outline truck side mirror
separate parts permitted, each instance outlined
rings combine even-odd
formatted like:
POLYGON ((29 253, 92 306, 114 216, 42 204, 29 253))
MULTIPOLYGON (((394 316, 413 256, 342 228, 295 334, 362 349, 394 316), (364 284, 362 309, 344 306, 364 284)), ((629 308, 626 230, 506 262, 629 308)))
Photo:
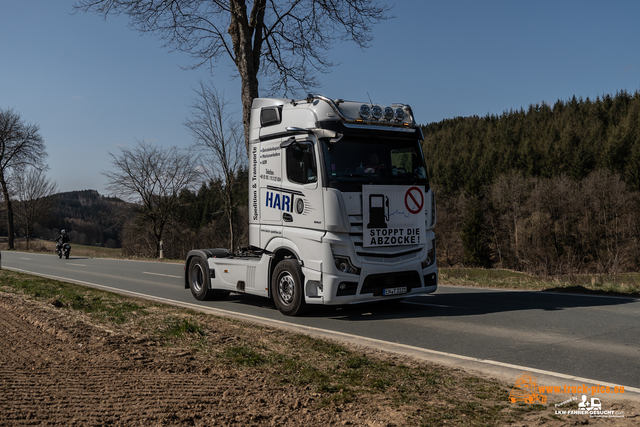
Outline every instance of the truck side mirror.
POLYGON ((283 141, 280 145, 281 148, 286 148, 290 146, 292 144, 296 142, 295 138, 293 137, 291 137, 285 141, 283 141))

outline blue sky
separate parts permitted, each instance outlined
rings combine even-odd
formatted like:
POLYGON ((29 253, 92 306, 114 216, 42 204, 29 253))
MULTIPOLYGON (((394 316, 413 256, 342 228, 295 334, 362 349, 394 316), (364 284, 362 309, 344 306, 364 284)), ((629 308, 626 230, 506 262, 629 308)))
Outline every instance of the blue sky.
MULTIPOLYGON (((375 26, 372 47, 362 52, 352 42, 335 45, 329 57, 339 65, 328 74, 319 75, 322 86, 313 91, 335 98, 381 103, 410 103, 420 124, 458 116, 497 114, 533 104, 569 99, 574 95, 585 98, 626 90, 632 93, 640 89, 640 30, 640 1, 443 1, 405 0, 394 5, 395 18, 375 26)), ((73 0, 3 0, 0 5, 0 108, 14 108, 26 122, 38 124, 48 149, 49 176, 58 183, 60 191, 94 189, 105 195, 105 179, 100 172, 111 168, 109 152, 117 154, 120 146, 133 146, 137 140, 149 140, 165 146, 188 147, 193 141, 183 125, 198 80, 211 81, 231 99, 240 115, 240 84, 229 61, 220 61, 212 76, 207 68, 190 71, 181 69, 192 62, 184 53, 170 53, 151 35, 143 36, 127 27, 127 17, 110 17, 105 21, 93 14, 72 14, 73 0)))

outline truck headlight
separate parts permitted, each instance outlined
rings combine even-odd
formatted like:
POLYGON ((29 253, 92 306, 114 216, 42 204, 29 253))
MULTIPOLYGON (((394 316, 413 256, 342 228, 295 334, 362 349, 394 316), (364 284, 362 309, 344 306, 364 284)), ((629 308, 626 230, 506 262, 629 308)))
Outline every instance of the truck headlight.
POLYGON ((431 249, 428 250, 426 258, 421 264, 423 269, 424 269, 434 264, 434 263, 436 259, 436 249, 435 240, 433 240, 431 249))
POLYGON ((360 268, 355 267, 352 263, 349 257, 343 256, 334 256, 334 260, 336 267, 339 271, 344 273, 351 274, 360 275, 360 268))

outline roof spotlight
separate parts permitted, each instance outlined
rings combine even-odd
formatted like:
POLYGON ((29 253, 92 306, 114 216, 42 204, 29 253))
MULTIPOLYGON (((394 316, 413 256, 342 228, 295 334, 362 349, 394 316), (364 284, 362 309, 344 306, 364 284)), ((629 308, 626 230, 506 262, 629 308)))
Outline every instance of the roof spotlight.
POLYGON ((392 108, 388 106, 387 106, 384 111, 384 117, 385 119, 390 121, 391 120, 394 118, 394 112, 392 108))
POLYGON ((373 118, 377 120, 380 120, 382 116, 383 112, 381 107, 377 105, 374 105, 371 110, 373 118))
POLYGON ((397 120, 402 121, 405 119, 405 114, 404 110, 400 107, 398 107, 395 111, 395 115, 397 119, 397 120))
POLYGON ((360 108, 359 114, 363 119, 367 119, 369 118, 371 114, 371 110, 369 106, 366 104, 362 104, 360 108))

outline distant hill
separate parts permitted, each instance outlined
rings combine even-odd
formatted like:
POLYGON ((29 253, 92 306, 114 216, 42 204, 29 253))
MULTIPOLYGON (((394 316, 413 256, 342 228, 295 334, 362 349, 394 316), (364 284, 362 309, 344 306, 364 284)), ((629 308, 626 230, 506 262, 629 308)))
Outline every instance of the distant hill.
POLYGON ((41 233, 44 238, 51 238, 59 234, 61 229, 65 229, 75 243, 87 245, 99 245, 109 247, 121 247, 120 231, 128 205, 127 203, 118 198, 103 196, 94 190, 82 190, 55 194, 51 197, 55 199, 55 206, 48 220, 43 222, 41 233))

